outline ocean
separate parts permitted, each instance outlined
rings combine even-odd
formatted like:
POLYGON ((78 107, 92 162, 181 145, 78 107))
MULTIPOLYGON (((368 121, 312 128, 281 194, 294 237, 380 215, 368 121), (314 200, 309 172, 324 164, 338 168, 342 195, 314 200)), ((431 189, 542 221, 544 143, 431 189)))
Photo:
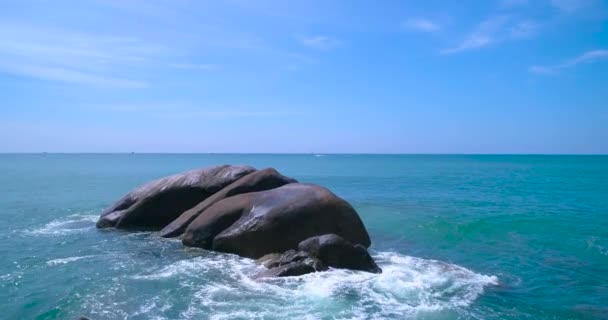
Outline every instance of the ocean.
POLYGON ((332 155, 206 154, 2 154, 0 158, 0 319, 74 319, 80 315, 95 319, 608 319, 608 156, 478 155, 332 155), (288 278, 259 280, 250 278, 259 268, 249 259, 182 246, 178 240, 160 238, 153 232, 127 232, 94 228, 101 210, 135 187, 150 180, 182 171, 219 164, 248 164, 259 168, 272 167, 302 182, 324 185, 356 207, 372 238, 370 251, 384 272, 380 274, 339 270, 288 278))

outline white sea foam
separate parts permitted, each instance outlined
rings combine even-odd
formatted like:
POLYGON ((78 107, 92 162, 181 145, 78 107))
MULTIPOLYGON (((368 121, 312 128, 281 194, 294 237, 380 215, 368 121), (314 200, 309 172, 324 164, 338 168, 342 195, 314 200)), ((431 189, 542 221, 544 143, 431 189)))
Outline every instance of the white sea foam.
POLYGON ((172 305, 168 303, 163 301, 162 297, 156 296, 151 299, 143 304, 135 313, 130 316, 133 317, 145 315, 148 315, 150 319, 165 319, 164 317, 152 314, 159 311, 162 312, 169 310, 172 306, 172 305))
POLYGON ((462 309, 475 301, 484 291, 487 286, 499 284, 497 277, 479 274, 459 266, 438 261, 422 259, 389 252, 376 254, 375 258, 384 271, 381 275, 347 270, 334 270, 294 277, 255 280, 251 276, 262 269, 250 260, 226 255, 215 255, 179 261, 159 269, 132 277, 138 280, 148 280, 173 279, 191 292, 191 299, 189 307, 180 313, 180 318, 195 319, 204 316, 214 319, 247 318, 322 318, 330 314, 336 319, 358 319, 415 317, 419 313, 462 309))
POLYGON ((0 276, 0 281, 6 281, 8 282, 17 280, 22 278, 23 274, 23 272, 18 271, 16 272, 10 273, 3 275, 0 276))
POLYGON ((604 255, 608 255, 608 249, 601 245, 596 243, 597 242, 600 240, 599 238, 594 236, 595 237, 590 237, 587 241, 588 249, 593 249, 597 250, 600 254, 604 255))
POLYGON ((133 279, 146 280, 157 280, 169 278, 177 276, 186 276, 199 277, 200 275, 210 271, 215 271, 230 270, 241 274, 240 270, 247 267, 252 268, 256 267, 251 260, 232 255, 218 254, 215 254, 203 257, 201 256, 189 259, 177 261, 158 270, 151 270, 150 273, 131 276, 133 279))
POLYGON ((89 255, 85 256, 78 256, 65 258, 53 259, 46 262, 47 265, 52 266, 65 264, 83 259, 91 258, 95 256, 92 255, 89 255))
POLYGON ((98 215, 84 214, 75 214, 53 220, 42 227, 35 229, 26 231, 27 234, 34 235, 65 235, 77 233, 81 233, 94 228, 95 224, 99 217, 98 215))

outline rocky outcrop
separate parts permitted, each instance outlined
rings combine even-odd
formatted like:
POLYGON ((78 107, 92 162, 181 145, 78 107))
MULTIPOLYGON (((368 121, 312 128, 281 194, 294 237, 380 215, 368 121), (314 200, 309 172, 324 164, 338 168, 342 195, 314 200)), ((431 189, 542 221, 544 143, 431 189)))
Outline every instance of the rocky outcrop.
POLYGON ((350 241, 368 247, 371 243, 367 232, 357 213, 348 203, 325 188, 315 185, 294 183, 270 190, 239 195, 225 199, 212 206, 189 225, 183 237, 183 243, 188 246, 193 246, 236 254, 246 257, 257 258, 269 253, 282 252, 296 248, 300 242, 312 236, 332 233, 337 234, 350 241))
POLYGON ((377 265, 366 249, 366 248, 359 244, 354 244, 335 234, 326 234, 309 238, 299 243, 298 250, 306 252, 322 261, 328 266, 336 268, 341 268, 366 271, 374 273, 381 273, 381 269, 377 265))
POLYGON ((209 168, 194 170, 159 179, 140 186, 126 195, 109 208, 103 212, 97 223, 97 228, 113 227, 124 229, 149 229, 158 230, 167 225, 181 214, 233 182, 256 170, 249 166, 235 166, 223 165, 209 168))
POLYGON ((245 193, 268 190, 273 189, 291 183, 297 182, 295 179, 289 178, 282 175, 272 168, 267 168, 249 174, 234 182, 206 199, 197 205, 181 214, 178 218, 163 228, 160 232, 161 237, 175 237, 181 235, 186 229, 190 223, 206 210, 214 204, 219 201, 232 196, 245 193))
POLYGON ((181 236, 184 245, 225 252, 256 259, 267 268, 257 277, 282 276, 293 276, 325 270, 331 267, 377 272, 381 271, 366 250, 372 242, 359 216, 351 205, 325 188, 317 185, 297 183, 294 179, 284 176, 272 168, 257 171, 250 166, 231 166, 226 165, 191 171, 160 179, 138 187, 103 212, 97 224, 98 228, 113 227, 124 229, 145 229, 159 230, 162 237, 181 236))
POLYGON ((259 264, 263 265, 266 269, 256 275, 257 278, 270 277, 275 277, 296 276, 319 271, 324 271, 328 269, 326 265, 322 261, 306 252, 291 250, 289 250, 283 253, 274 253, 263 256, 256 261, 259 264))
POLYGON ((357 270, 365 271, 373 273, 381 273, 382 271, 375 262, 364 247, 358 244, 354 245, 336 234, 326 234, 324 235, 311 237, 301 242, 298 246, 298 251, 294 250, 289 250, 283 253, 276 253, 268 254, 258 259, 256 262, 262 265, 267 269, 257 274, 257 278, 270 277, 280 277, 302 275, 308 273, 328 270, 328 267, 357 270))

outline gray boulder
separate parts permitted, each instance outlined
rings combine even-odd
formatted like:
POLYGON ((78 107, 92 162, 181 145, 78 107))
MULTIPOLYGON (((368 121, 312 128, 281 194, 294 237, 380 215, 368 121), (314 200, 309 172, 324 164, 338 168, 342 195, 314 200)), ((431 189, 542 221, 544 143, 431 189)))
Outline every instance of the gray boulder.
POLYGON ((276 188, 287 184, 297 182, 295 179, 289 178, 282 175, 273 168, 269 168, 257 171, 249 174, 232 183, 180 215, 179 217, 163 228, 160 232, 161 237, 176 237, 182 234, 186 229, 190 223, 206 210, 214 204, 219 201, 232 196, 245 193, 260 191, 276 188))
POLYGON ((230 184, 246 175, 255 171, 254 167, 246 166, 236 166, 223 165, 214 167, 194 170, 159 179, 140 186, 126 195, 102 213, 97 223, 98 228, 114 227, 122 229, 148 229, 157 230, 164 227, 184 212, 230 184))
POLYGON ((348 203, 325 188, 316 185, 293 183, 277 188, 265 191, 241 194, 218 201, 195 219, 187 228, 182 240, 185 245, 206 248, 252 258, 258 258, 270 253, 281 252, 297 248, 300 242, 314 236, 333 233, 338 235, 351 242, 367 247, 371 244, 368 233, 357 213, 348 203))

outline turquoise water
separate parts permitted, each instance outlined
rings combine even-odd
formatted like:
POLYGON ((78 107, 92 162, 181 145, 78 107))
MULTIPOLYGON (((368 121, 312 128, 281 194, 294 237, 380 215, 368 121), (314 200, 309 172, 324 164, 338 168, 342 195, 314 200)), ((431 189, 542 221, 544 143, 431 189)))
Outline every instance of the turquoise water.
POLYGON ((69 319, 83 314, 93 319, 352 319, 419 318, 426 319, 608 319, 608 156, 505 156, 345 155, 78 155, 44 154, 36 155, 0 155, 0 319, 69 319), (271 166, 301 181, 325 185, 354 205, 368 228, 373 242, 371 251, 385 272, 380 275, 338 270, 292 278, 257 281, 249 277, 259 268, 248 259, 183 247, 179 241, 162 239, 149 232, 132 233, 94 229, 99 212, 132 188, 151 179, 189 169, 224 163, 250 164, 259 168, 271 166))

